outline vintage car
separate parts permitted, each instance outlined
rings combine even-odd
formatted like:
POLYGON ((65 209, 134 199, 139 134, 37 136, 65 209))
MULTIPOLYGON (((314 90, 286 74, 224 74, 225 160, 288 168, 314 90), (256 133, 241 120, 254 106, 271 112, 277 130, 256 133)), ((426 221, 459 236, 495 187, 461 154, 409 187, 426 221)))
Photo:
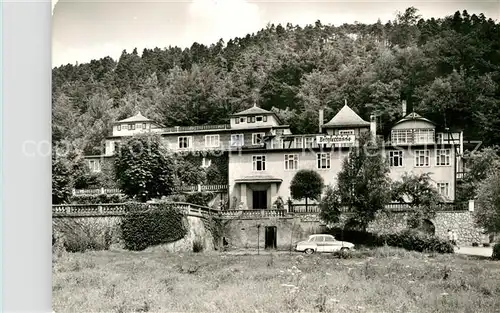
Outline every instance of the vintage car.
POLYGON ((312 254, 316 252, 333 252, 343 250, 350 250, 354 249, 354 244, 344 241, 340 241, 336 240, 334 236, 327 234, 313 234, 315 235, 310 235, 308 239, 304 241, 301 241, 296 244, 295 251, 302 252, 308 254, 312 254))

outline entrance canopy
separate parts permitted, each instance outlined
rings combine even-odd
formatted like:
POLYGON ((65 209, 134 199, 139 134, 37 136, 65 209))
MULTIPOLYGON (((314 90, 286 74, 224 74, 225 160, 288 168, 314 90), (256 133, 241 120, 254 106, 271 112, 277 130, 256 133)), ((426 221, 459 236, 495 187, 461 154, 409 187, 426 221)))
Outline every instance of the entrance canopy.
POLYGON ((236 179, 235 182, 237 184, 241 184, 260 183, 281 183, 283 180, 279 178, 269 175, 251 175, 238 179, 236 179))

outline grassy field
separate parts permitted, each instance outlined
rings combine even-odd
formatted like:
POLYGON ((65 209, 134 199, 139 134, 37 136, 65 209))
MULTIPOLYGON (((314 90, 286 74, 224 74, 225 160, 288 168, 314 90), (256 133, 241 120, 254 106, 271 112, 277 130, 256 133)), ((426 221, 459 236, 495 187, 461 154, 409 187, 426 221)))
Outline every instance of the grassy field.
POLYGON ((281 312, 413 312, 417 313, 454 312, 500 312, 500 262, 474 259, 470 257, 455 255, 428 255, 384 247, 359 253, 348 259, 340 259, 333 255, 318 255, 308 256, 295 254, 251 255, 234 255, 215 253, 193 254, 169 254, 161 252, 89 252, 82 254, 65 254, 53 262, 53 305, 55 312, 281 312))

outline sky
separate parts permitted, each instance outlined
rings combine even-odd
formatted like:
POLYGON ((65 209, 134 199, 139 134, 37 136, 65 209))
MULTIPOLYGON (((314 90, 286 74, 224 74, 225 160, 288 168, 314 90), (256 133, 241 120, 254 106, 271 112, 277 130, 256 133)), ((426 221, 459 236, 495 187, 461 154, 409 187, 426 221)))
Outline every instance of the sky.
POLYGON ((292 1, 276 0, 272 1, 256 0, 144 0, 52 0, 53 12, 53 32, 52 61, 54 67, 66 64, 84 63, 107 56, 118 59, 123 50, 131 51, 136 47, 140 54, 144 48, 164 48, 170 46, 189 47, 195 42, 209 45, 216 42, 221 38, 227 42, 231 38, 244 36, 262 29, 269 23, 285 25, 289 22, 295 25, 313 24, 318 18, 324 24, 333 24, 352 23, 356 21, 364 23, 375 23, 379 17, 383 23, 395 18, 396 13, 412 6, 416 7, 424 18, 438 18, 453 14, 457 11, 467 10, 471 14, 484 13, 487 18, 500 20, 500 0, 453 1, 449 0, 436 1, 372 0, 354 0, 292 1))

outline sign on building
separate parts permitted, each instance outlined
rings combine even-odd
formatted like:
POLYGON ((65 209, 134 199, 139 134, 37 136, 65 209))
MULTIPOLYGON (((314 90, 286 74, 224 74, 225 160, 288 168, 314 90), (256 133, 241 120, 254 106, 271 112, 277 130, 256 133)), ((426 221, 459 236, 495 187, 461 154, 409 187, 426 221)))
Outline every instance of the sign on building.
POLYGON ((355 139, 355 135, 320 135, 322 136, 317 136, 316 140, 318 145, 322 145, 327 144, 325 145, 340 144, 350 144, 354 143, 355 139))

